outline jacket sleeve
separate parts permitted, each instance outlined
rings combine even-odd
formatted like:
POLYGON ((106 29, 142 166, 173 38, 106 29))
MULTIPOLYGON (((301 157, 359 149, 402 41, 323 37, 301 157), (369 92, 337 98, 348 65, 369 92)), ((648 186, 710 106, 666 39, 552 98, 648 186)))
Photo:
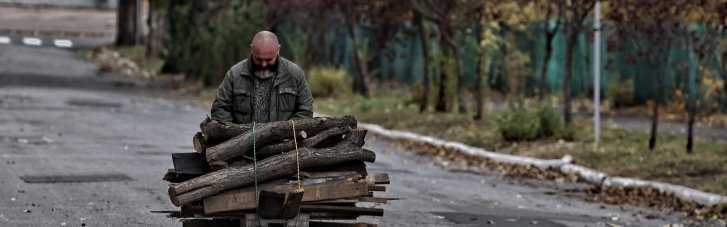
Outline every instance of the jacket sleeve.
POLYGON ((234 102, 231 73, 232 70, 228 71, 218 89, 218 91, 214 101, 213 102, 211 111, 212 119, 217 121, 224 122, 233 122, 233 106, 234 102))
POLYGON ((295 119, 312 118, 313 116, 313 98, 309 87, 305 78, 305 75, 302 70, 299 70, 300 75, 296 90, 298 95, 296 99, 296 111, 292 114, 291 119, 295 119))

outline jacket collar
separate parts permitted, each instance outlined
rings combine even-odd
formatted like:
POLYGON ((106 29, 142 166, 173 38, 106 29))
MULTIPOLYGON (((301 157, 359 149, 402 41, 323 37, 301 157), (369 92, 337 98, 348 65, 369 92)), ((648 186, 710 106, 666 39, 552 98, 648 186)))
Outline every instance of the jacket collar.
MULTIPOLYGON (((274 86, 276 86, 286 81, 292 77, 288 72, 287 68, 288 60, 278 55, 276 62, 276 74, 277 74, 275 79, 274 86)), ((243 76, 251 79, 253 75, 252 74, 252 65, 253 63, 250 56, 249 58, 245 59, 241 69, 239 73, 243 76)))

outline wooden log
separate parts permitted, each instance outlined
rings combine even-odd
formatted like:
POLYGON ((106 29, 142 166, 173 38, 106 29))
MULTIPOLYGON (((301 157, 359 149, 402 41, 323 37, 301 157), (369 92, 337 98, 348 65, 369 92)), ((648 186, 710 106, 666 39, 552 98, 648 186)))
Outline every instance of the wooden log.
MULTIPOLYGON (((257 179, 259 182, 289 175, 295 172, 297 167, 296 152, 289 152, 258 161, 256 171, 251 164, 240 166, 234 166, 213 172, 204 175, 169 187, 170 200, 177 206, 201 199, 228 189, 250 185, 254 183, 254 177, 253 172, 257 172, 257 179)), ((302 148, 299 155, 301 168, 312 166, 322 166, 335 164, 348 161, 364 161, 371 162, 375 161, 375 153, 371 151, 358 147, 349 141, 343 141, 334 147, 316 149, 314 148, 302 148)))
MULTIPOLYGON (((221 161, 226 161, 244 155, 253 150, 253 140, 257 147, 262 147, 287 138, 291 137, 292 126, 290 121, 276 121, 276 122, 262 123, 256 126, 254 138, 252 130, 246 132, 220 144, 207 148, 206 153, 208 162, 221 161)), ((310 137, 331 128, 348 126, 351 127, 356 127, 357 122, 354 116, 345 116, 343 117, 336 117, 328 118, 324 117, 303 119, 295 121, 296 135, 301 131, 305 131, 310 137)))
POLYGON ((349 140, 354 141, 354 142, 357 146, 361 147, 363 146, 365 142, 365 138, 367 134, 367 130, 363 129, 358 129, 354 130, 351 130, 346 136, 349 140))
MULTIPOLYGON (((303 186, 304 193, 301 202, 306 202, 328 200, 352 197, 365 196, 369 194, 366 183, 364 182, 345 182, 340 181, 327 183, 303 186)), ((249 210, 255 208, 255 193, 254 189, 246 188, 208 197, 203 200, 204 208, 204 212, 207 214, 232 211, 249 210)), ((274 191, 288 191, 298 186, 292 185, 284 186, 267 186, 265 190, 274 191)))
POLYGON ((228 140, 246 132, 252 129, 252 124, 237 124, 226 122, 213 121, 208 117, 200 124, 200 128, 204 136, 208 143, 213 144, 218 144, 228 140))
POLYGON ((168 169, 167 173, 164 175, 162 179, 171 183, 177 183, 192 179, 196 177, 201 176, 201 174, 182 174, 178 173, 173 169, 168 169))
MULTIPOLYGON (((299 148, 306 147, 312 148, 325 141, 336 136, 340 136, 351 131, 351 127, 345 126, 347 127, 337 127, 329 129, 309 138, 303 140, 299 140, 297 144, 299 148)), ((296 145, 295 142, 297 141, 290 140, 282 143, 273 144, 263 147, 256 151, 258 157, 268 157, 274 155, 280 154, 285 152, 294 151, 296 145)))
POLYGON ((198 132, 194 135, 193 140, 193 144, 194 148, 197 153, 204 153, 204 152, 208 145, 202 133, 203 132, 198 132))

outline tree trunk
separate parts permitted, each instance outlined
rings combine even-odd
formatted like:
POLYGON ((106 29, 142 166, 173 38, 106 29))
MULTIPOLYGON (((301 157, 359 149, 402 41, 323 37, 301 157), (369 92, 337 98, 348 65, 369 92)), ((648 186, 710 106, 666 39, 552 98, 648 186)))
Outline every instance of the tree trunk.
POLYGON ((440 72, 440 76, 438 90, 437 100, 435 106, 435 112, 446 112, 446 93, 445 95, 446 88, 447 78, 445 70, 446 66, 446 55, 443 55, 443 56, 440 60, 441 67, 440 72))
POLYGON ((422 96, 420 102, 420 107, 419 112, 421 113, 426 111, 428 106, 430 92, 429 69, 429 53, 427 45, 426 33, 426 29, 424 28, 423 19, 421 15, 422 14, 415 10, 415 21, 416 25, 419 29, 419 36, 422 47, 423 62, 422 77, 422 88, 423 86, 422 96))
POLYGON ((117 25, 116 46, 128 46, 136 44, 135 33, 138 18, 136 14, 136 8, 137 0, 119 0, 117 8, 117 25))
MULTIPOLYGON (((484 106, 482 87, 483 76, 481 68, 483 61, 483 57, 481 51, 477 51, 475 66, 475 76, 476 80, 474 90, 475 88, 475 92, 476 112, 474 118, 475 120, 479 120, 483 118, 483 104, 484 106)), ((478 21, 477 29, 475 29, 476 37, 476 43, 480 44, 483 38, 482 30, 482 26, 478 21)))
POLYGON ((570 125, 572 120, 571 105, 571 79, 572 75, 573 55, 577 34, 572 29, 570 34, 569 34, 567 42, 567 53, 566 57, 565 74, 563 81, 563 85, 564 105, 563 104, 564 118, 566 124, 570 125))
MULTIPOLYGON (((146 44, 146 53, 147 57, 161 57, 161 53, 163 45, 164 38, 167 31, 167 22, 163 12, 168 9, 169 1, 167 0, 154 0, 156 1, 149 1, 148 18, 147 22, 149 30, 148 36, 146 44)), ((164 12, 168 14, 170 12, 164 12)))
POLYGON ((454 42, 454 33, 450 27, 445 24, 440 24, 440 30, 443 31, 442 37, 446 45, 449 46, 452 51, 453 57, 455 62, 457 79, 456 84, 456 99, 459 113, 465 113, 466 109, 464 99, 464 70, 463 64, 461 58, 461 50, 458 44, 454 42))
POLYGON ((653 103, 654 101, 652 112, 652 122, 649 143, 649 150, 653 150, 656 144, 658 129, 658 122, 659 114, 658 110, 659 104, 659 96, 660 98, 659 90, 660 82, 658 77, 655 72, 652 77, 654 83, 652 87, 653 91, 652 90, 653 96, 653 103))
MULTIPOLYGON (((253 184, 256 180, 260 182, 285 176, 295 173, 297 168, 297 162, 296 153, 289 152, 284 154, 278 155, 259 161, 256 167, 250 164, 242 166, 233 166, 192 179, 170 187, 168 192, 171 200, 174 205, 178 206, 190 203, 232 188, 246 186, 253 184)), ((315 166, 326 166, 348 161, 358 161, 375 162, 375 152, 363 149, 348 141, 345 141, 333 147, 319 149, 307 148, 302 148, 299 153, 300 168, 315 166)))
POLYGON ((352 42, 354 59, 356 67, 358 72, 354 78, 352 86, 353 91, 365 97, 369 96, 367 87, 366 82, 366 78, 368 78, 367 61, 361 52, 360 47, 361 44, 358 36, 357 27, 357 23, 355 19, 349 18, 347 22, 349 34, 351 37, 352 42))
MULTIPOLYGON (((691 153, 693 148, 693 129, 695 121, 695 116, 696 108, 693 100, 691 100, 689 105, 688 118, 688 128, 687 143, 686 147, 687 151, 687 153, 691 153)), ((690 99, 692 99, 691 96, 690 99)))
MULTIPOLYGON (((287 121, 275 121, 277 122, 263 123, 259 124, 254 131, 251 130, 229 140, 215 146, 206 149, 206 155, 208 163, 212 163, 218 161, 227 161, 234 158, 240 157, 253 150, 253 143, 258 147, 262 147, 277 142, 281 141, 286 138, 292 138, 291 127, 291 122, 287 121)), ((295 121, 296 134, 299 135, 302 131, 310 136, 312 136, 331 128, 338 127, 348 127, 355 128, 357 123, 355 117, 351 116, 324 118, 315 118, 303 119, 295 121)))
POLYGON ((457 73, 457 83, 456 87, 457 91, 456 90, 457 95, 458 111, 460 113, 466 113, 466 104, 464 100, 464 69, 461 57, 460 48, 456 45, 451 45, 451 47, 455 56, 454 57, 456 63, 457 73))
POLYGON ((541 101, 545 98, 545 94, 548 89, 547 84, 547 72, 549 63, 551 58, 551 54, 553 49, 552 41, 555 35, 555 31, 553 32, 546 32, 546 44, 545 57, 543 65, 541 69, 540 78, 539 100, 541 100, 541 101))
MULTIPOLYGON (((723 52, 722 57, 722 70, 721 70, 723 85, 723 90, 725 99, 727 99, 727 50, 726 48, 723 52)), ((727 107, 722 106, 724 107, 722 107, 723 110, 727 109, 727 107)), ((724 101, 726 102, 722 105, 727 105, 727 100, 724 101)))
MULTIPOLYGON (((699 58, 699 50, 691 50, 695 52, 691 52, 690 60, 696 60, 696 62, 690 61, 690 78, 688 84, 689 91, 688 116, 688 127, 687 142, 686 147, 687 153, 691 153, 693 149, 693 136, 696 111, 696 100, 699 95, 699 89, 695 89, 697 88, 701 78, 701 74, 699 68, 698 69, 700 59, 699 58)), ((689 45, 694 45, 691 41, 689 45)))

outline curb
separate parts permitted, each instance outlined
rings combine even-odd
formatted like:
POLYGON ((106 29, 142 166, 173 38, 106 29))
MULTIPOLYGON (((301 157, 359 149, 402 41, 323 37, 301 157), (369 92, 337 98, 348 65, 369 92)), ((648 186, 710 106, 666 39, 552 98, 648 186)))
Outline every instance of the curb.
POLYGON ((550 169, 554 169, 563 173, 576 174, 583 180, 587 182, 598 186, 619 187, 649 187, 657 190, 663 193, 671 193, 681 200, 691 201, 704 206, 712 206, 723 203, 727 203, 727 196, 705 192, 683 186, 659 182, 620 177, 616 176, 612 177, 605 173, 582 166, 578 165, 572 164, 572 156, 566 154, 560 159, 545 160, 541 159, 498 153, 485 150, 481 148, 471 146, 458 142, 448 141, 434 137, 422 135, 415 133, 404 131, 386 129, 378 125, 359 122, 358 127, 389 139, 404 139, 424 143, 433 146, 440 147, 470 155, 487 158, 497 162, 528 166, 533 165, 543 170, 550 169))

